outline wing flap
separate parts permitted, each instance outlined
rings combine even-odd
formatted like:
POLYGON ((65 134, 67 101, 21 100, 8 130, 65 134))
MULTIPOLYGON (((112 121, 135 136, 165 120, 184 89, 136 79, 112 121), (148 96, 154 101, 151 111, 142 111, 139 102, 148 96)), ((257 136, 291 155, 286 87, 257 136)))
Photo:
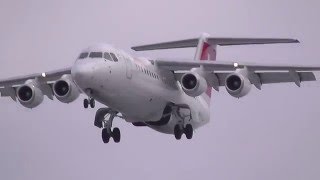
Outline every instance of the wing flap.
MULTIPOLYGON (((291 73, 279 72, 274 72, 272 73, 257 73, 260 78, 262 84, 280 83, 291 82, 295 82, 293 77, 289 74, 291 73)), ((313 72, 300 72, 298 73, 301 82, 306 81, 316 81, 316 78, 313 72)))
POLYGON ((1 97, 11 97, 15 102, 16 100, 16 89, 12 87, 6 87, 4 88, 0 88, 0 93, 1 97))
MULTIPOLYGON (((264 73, 257 73, 258 77, 259 77, 262 84, 285 83, 296 82, 289 72, 266 72, 264 73)), ((317 80, 313 72, 300 72, 298 73, 301 82, 311 81, 315 81, 317 80)), ((215 73, 217 76, 219 80, 219 86, 225 86, 225 81, 226 77, 231 73, 215 73)))
MULTIPOLYGON (((254 74, 258 76, 250 76, 253 77, 257 77, 259 82, 250 82, 256 86, 259 84, 266 84, 277 83, 292 82, 296 83, 296 85, 300 86, 300 82, 309 81, 316 81, 317 79, 313 71, 320 71, 320 66, 310 66, 288 65, 268 65, 248 64, 244 63, 238 64, 239 63, 221 62, 216 61, 214 62, 192 62, 174 61, 170 61, 156 60, 155 64, 158 68, 176 72, 175 75, 177 81, 181 80, 181 75, 192 70, 192 68, 200 68, 207 73, 214 73, 218 78, 219 83, 215 86, 224 86, 226 77, 231 73, 235 72, 236 69, 242 69, 246 68, 249 72, 254 74)), ((250 80, 253 81, 253 79, 250 80)))

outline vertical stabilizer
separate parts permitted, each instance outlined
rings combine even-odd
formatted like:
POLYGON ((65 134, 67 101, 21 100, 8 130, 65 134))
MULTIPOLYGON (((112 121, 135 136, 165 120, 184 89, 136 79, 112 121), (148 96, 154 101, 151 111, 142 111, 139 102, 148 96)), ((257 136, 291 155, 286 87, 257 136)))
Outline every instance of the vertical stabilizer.
MULTIPOLYGON (((204 33, 200 36, 196 51, 195 58, 193 58, 197 61, 215 61, 216 59, 216 54, 217 56, 216 49, 217 45, 215 44, 210 44, 208 41, 208 37, 209 39, 210 35, 206 33, 204 33)), ((210 100, 212 91, 212 87, 208 87, 208 88, 205 94, 203 95, 202 95, 205 101, 209 104, 210 104, 210 100)))
POLYGON ((218 46, 214 44, 210 44, 208 41, 208 37, 209 39, 210 35, 206 33, 204 33, 200 36, 199 41, 197 47, 195 56, 195 60, 209 60, 213 61, 216 60, 216 48, 218 46))

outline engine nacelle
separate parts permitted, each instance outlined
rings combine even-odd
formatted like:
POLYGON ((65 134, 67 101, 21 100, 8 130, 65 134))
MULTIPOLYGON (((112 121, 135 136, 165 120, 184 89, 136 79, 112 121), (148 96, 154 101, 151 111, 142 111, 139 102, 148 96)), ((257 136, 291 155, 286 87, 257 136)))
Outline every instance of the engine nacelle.
POLYGON ((232 96, 238 98, 242 97, 248 94, 250 90, 252 85, 247 76, 247 72, 244 70, 236 70, 235 72, 228 75, 225 80, 225 86, 228 93, 232 96))
POLYGON ((205 92, 208 86, 206 80, 201 76, 197 73, 193 72, 191 72, 183 75, 182 75, 181 79, 180 83, 181 81, 182 88, 187 95, 194 97, 198 96, 205 92))
POLYGON ((54 94, 58 100, 64 103, 69 103, 77 99, 80 93, 77 87, 72 80, 70 76, 71 75, 65 75, 61 77, 61 79, 56 81, 53 85, 53 90, 54 94))
POLYGON ((44 97, 43 93, 40 88, 37 87, 35 82, 32 80, 27 80, 25 84, 21 86, 17 89, 16 94, 17 97, 19 102, 25 107, 29 108, 33 108, 37 106, 43 102, 44 97))

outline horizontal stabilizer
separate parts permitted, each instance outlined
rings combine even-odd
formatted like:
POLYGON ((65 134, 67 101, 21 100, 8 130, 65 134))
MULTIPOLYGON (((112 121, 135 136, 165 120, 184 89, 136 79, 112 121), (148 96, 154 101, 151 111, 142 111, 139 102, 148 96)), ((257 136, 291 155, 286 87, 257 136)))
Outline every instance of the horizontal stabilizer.
MULTIPOLYGON (((288 43, 298 43, 300 42, 296 39, 288 39, 268 38, 208 38, 207 40, 209 44, 214 45, 226 46, 239 45, 262 44, 267 44, 288 43)), ((197 47, 199 40, 198 38, 193 38, 195 39, 190 39, 175 41, 166 42, 153 44, 138 46, 132 47, 133 50, 137 51, 154 50, 161 49, 165 49, 182 48, 197 47)))

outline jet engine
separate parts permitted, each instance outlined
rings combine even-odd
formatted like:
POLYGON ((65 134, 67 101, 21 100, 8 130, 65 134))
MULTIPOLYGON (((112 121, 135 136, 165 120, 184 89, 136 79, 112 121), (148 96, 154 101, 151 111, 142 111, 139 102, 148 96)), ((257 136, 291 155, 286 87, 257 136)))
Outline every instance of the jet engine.
POLYGON ((194 97, 198 96, 205 92, 208 86, 206 80, 201 76, 197 73, 193 72, 192 72, 182 75, 181 80, 181 82, 182 88, 187 95, 194 97))
POLYGON ((228 75, 225 80, 225 86, 228 93, 232 96, 238 98, 242 97, 248 94, 250 90, 252 85, 247 76, 247 73, 244 71, 238 70, 240 71, 237 71, 228 75))
POLYGON ((37 106, 43 102, 44 96, 41 90, 36 85, 33 80, 28 80, 25 84, 21 86, 17 89, 16 94, 17 97, 19 102, 25 107, 29 108, 33 108, 37 106))
POLYGON ((54 94, 58 100, 64 103, 69 103, 77 99, 80 93, 77 87, 72 80, 70 76, 71 75, 63 75, 60 80, 56 81, 53 85, 53 90, 54 94))

